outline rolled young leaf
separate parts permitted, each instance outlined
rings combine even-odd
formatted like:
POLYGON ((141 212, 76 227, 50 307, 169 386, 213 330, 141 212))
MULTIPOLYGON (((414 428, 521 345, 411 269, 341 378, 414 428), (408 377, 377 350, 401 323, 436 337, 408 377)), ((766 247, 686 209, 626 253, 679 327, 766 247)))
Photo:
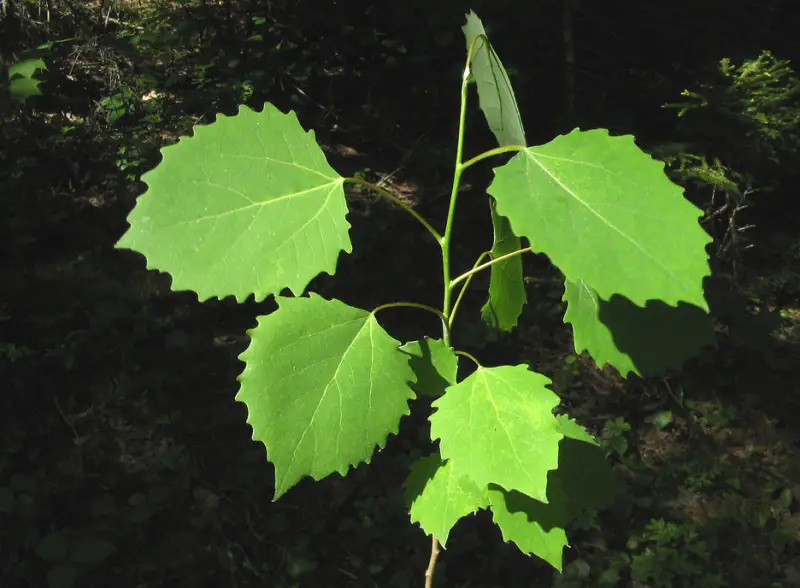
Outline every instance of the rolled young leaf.
MULTIPOLYGON (((485 322, 494 328, 505 331, 510 331, 516 326, 523 307, 526 302, 526 294, 522 268, 522 255, 517 255, 491 265, 490 271, 489 298, 482 308, 482 317, 485 322)), ((495 200, 490 197, 491 218, 493 226, 494 240, 491 252, 492 259, 517 251, 521 246, 521 240, 513 234, 508 219, 497 214, 495 200)))
MULTIPOLYGON (((476 43, 470 68, 478 90, 480 105, 488 124, 500 146, 515 145, 526 145, 524 129, 510 80, 499 58, 486 40, 480 39, 476 43)), ((482 317, 487 324, 500 330, 509 331, 515 326, 526 300, 521 257, 514 257, 491 266, 489 297, 482 310, 482 317)), ((520 249, 521 241, 512 231, 508 220, 498 214, 493 200, 490 196, 490 209, 494 235, 491 256, 495 258, 520 249)), ((468 51, 475 37, 486 34, 482 24, 473 11, 467 14, 467 23, 462 27, 466 40, 468 51)))

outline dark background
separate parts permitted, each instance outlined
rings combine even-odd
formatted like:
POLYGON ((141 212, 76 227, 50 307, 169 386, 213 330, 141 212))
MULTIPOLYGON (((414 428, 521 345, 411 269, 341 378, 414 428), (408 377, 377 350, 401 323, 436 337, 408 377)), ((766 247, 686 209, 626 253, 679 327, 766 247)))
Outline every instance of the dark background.
MULTIPOLYGON (((790 65, 800 60, 800 7, 793 1, 538 2, 315 2, 207 0, 83 3, 6 1, 0 11, 0 69, 5 69, 43 44, 61 41, 39 52, 49 68, 39 74, 41 94, 21 104, 10 99, 3 72, 0 102, 0 586, 372 586, 389 588, 422 587, 430 540, 409 519, 401 488, 410 462, 426 450, 425 405, 421 400, 385 450, 347 476, 303 483, 272 504, 272 471, 261 445, 251 442, 244 407, 234 401, 247 329, 275 305, 210 301, 170 291, 168 277, 147 271, 142 256, 111 248, 127 227, 125 217, 146 187, 138 178, 158 163, 160 148, 243 103, 259 109, 265 101, 296 111, 304 127, 314 129, 331 163, 342 175, 359 174, 398 193, 437 226, 442 226, 449 195, 465 44, 460 29, 469 8, 476 11, 512 79, 530 144, 543 143, 578 126, 634 135, 642 148, 668 161, 668 173, 707 214, 704 226, 716 238, 708 287, 718 345, 667 377, 628 380, 573 353, 558 273, 541 257, 526 258, 530 300, 519 327, 508 336, 490 332, 478 319, 485 291, 475 286, 465 300, 454 336, 459 347, 480 355, 486 365, 527 363, 549 376, 567 411, 597 435, 627 490, 610 510, 585 517, 571 531, 563 576, 506 543, 484 513, 456 526, 437 570, 437 586, 800 587, 799 452, 800 225, 797 206, 800 84, 790 65), (738 67, 765 52, 775 57, 738 84, 719 72, 723 57, 738 67), (677 116, 684 89, 702 94, 708 105, 677 116)), ((398 299, 440 304, 440 267, 426 235, 407 214, 363 192, 349 192, 354 253, 341 258, 336 276, 318 277, 309 289, 366 308, 398 299)), ((459 205, 454 266, 464 270, 492 243, 484 190, 492 175, 489 164, 469 172, 459 205)), ((385 326, 399 340, 438 332, 436 321, 405 310, 385 314, 385 326)), ((467 124, 468 157, 495 146, 472 93, 467 124)))

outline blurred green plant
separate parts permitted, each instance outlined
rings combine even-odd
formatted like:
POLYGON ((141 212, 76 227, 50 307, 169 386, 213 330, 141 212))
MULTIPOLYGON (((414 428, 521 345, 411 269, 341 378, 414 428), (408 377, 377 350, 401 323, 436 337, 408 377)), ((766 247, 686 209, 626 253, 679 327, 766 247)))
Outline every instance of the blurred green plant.
POLYGON ((662 519, 653 519, 638 538, 631 538, 628 542, 628 548, 637 553, 631 558, 631 577, 634 581, 657 588, 718 588, 725 585, 719 574, 709 571, 714 569, 710 559, 715 546, 706 539, 701 539, 696 526, 689 523, 680 524, 662 519))
POLYGON ((601 446, 605 450, 607 455, 615 454, 620 458, 624 456, 628 449, 628 442, 626 435, 631 429, 630 424, 626 422, 624 418, 620 417, 616 417, 615 419, 607 421, 604 426, 599 441, 601 446))
MULTIPOLYGON (((704 132, 715 131, 712 136, 719 147, 730 143, 732 137, 746 139, 747 147, 740 161, 728 161, 735 167, 746 167, 746 157, 765 158, 775 163, 784 163, 787 156, 797 157, 800 146, 800 82, 789 61, 776 58, 770 51, 765 50, 755 59, 746 60, 740 65, 733 64, 729 58, 724 58, 719 62, 717 79, 703 84, 696 90, 683 90, 684 101, 666 104, 665 108, 675 109, 679 118, 696 113, 702 113, 702 118, 707 121, 703 128, 704 132)), ((692 125, 700 120, 692 117, 692 125)))
POLYGON ((765 50, 757 57, 736 65, 728 58, 722 58, 709 81, 701 83, 694 89, 686 89, 681 93, 683 100, 665 104, 664 108, 675 110, 680 122, 676 130, 677 135, 688 140, 664 143, 654 148, 654 153, 667 163, 669 175, 678 182, 710 195, 703 198, 706 215, 704 224, 714 238, 718 259, 731 261, 735 272, 738 256, 750 245, 745 233, 754 226, 742 220, 743 212, 753 204, 753 193, 773 190, 777 186, 776 171, 781 167, 792 169, 800 163, 800 80, 788 60, 782 60, 765 50))

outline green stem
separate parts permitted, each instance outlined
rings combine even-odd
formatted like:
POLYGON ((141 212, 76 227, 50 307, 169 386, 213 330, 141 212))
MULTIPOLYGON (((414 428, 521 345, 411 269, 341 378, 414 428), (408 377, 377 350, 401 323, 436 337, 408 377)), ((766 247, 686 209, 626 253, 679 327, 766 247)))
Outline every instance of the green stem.
POLYGON ((394 302, 381 305, 372 310, 372 315, 383 309, 403 307, 422 309, 437 315, 443 322, 445 326, 445 331, 444 335, 449 342, 450 333, 446 315, 438 309, 424 304, 411 302, 394 302))
POLYGON ((479 272, 501 261, 503 261, 511 257, 532 251, 532 247, 526 247, 493 259, 490 261, 474 268, 457 277, 450 282, 451 288, 460 282, 465 280, 474 274, 479 272))
MULTIPOLYGON (((467 93, 469 81, 469 68, 475 43, 474 39, 467 57, 467 61, 462 78, 458 134, 455 166, 447 219, 444 235, 441 241, 443 273, 443 313, 447 318, 442 327, 449 325, 449 316, 451 312, 451 302, 452 284, 450 278, 450 247, 459 185, 464 168, 462 164, 467 98, 467 93)), ((449 345, 449 337, 444 341, 449 345)))
POLYGON ((497 155, 510 152, 516 152, 524 150, 526 147, 519 145, 506 145, 508 146, 503 146, 492 149, 478 155, 463 163, 462 167, 465 169, 484 159, 497 155))
MULTIPOLYGON (((452 308, 449 318, 449 326, 452 327, 453 321, 462 298, 471 280, 472 276, 471 274, 464 283, 460 291, 452 308)), ((477 268, 481 261, 486 257, 491 255, 491 251, 486 251, 480 255, 476 261, 473 265, 473 269, 477 268)))
MULTIPOLYGON (((456 202, 461 175, 465 168, 461 163, 463 152, 464 133, 466 114, 467 92, 470 76, 470 67, 477 40, 481 37, 488 45, 488 38, 484 35, 479 35, 472 40, 467 55, 465 67, 462 75, 461 98, 455 167, 448 211, 448 215, 444 234, 440 241, 442 254, 443 278, 443 293, 442 320, 443 338, 446 345, 450 346, 450 328, 451 298, 452 286, 450 282, 450 247, 456 202)), ((425 574, 425 588, 432 588, 435 568, 438 556, 440 552, 438 539, 434 534, 431 538, 431 554, 428 568, 425 574)))
POLYGON ((455 354, 464 356, 468 358, 475 363, 478 368, 481 368, 482 366, 478 360, 472 355, 467 352, 463 351, 455 351, 455 354))
POLYGON ((344 182, 358 184, 366 188, 374 191, 386 198, 403 209, 410 214, 425 227, 438 243, 442 243, 442 236, 420 215, 411 207, 395 195, 381 187, 366 181, 360 178, 344 178, 344 182))

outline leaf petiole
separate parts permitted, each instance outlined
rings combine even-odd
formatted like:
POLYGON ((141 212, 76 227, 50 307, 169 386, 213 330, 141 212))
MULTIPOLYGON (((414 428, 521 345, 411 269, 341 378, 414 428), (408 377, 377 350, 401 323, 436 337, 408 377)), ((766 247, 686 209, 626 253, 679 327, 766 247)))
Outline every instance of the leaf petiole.
POLYGON ((522 145, 506 145, 489 150, 474 157, 460 165, 462 171, 480 161, 487 158, 505 153, 516 152, 524 150, 526 147, 522 145))
POLYGON ((442 236, 420 215, 414 209, 404 202, 398 197, 381 187, 366 181, 360 178, 353 177, 351 178, 344 178, 344 183, 354 183, 376 192, 400 207, 410 214, 423 225, 440 245, 443 240, 442 236))
POLYGON ((451 288, 460 282, 469 278, 473 275, 499 262, 520 254, 533 251, 531 247, 526 247, 512 252, 508 254, 497 257, 468 271, 454 279, 450 283, 451 288))
POLYGON ((453 352, 457 355, 458 355, 466 357, 475 363, 476 367, 480 368, 483 367, 481 363, 474 356, 467 352, 465 351, 457 350, 453 352))
MULTIPOLYGON (((451 310, 448 323, 451 328, 452 326, 456 312, 463 296, 471 281, 472 275, 470 275, 464 283, 461 289, 451 310)), ((484 251, 477 259, 473 266, 473 269, 477 268, 481 262, 486 257, 490 257, 491 253, 490 251, 484 251)))
POLYGON ((393 302, 380 305, 371 311, 374 316, 378 311, 390 308, 405 307, 422 309, 437 315, 443 321, 443 327, 445 331, 443 335, 447 337, 448 342, 450 333, 448 318, 443 312, 433 307, 424 304, 411 302, 393 302))

